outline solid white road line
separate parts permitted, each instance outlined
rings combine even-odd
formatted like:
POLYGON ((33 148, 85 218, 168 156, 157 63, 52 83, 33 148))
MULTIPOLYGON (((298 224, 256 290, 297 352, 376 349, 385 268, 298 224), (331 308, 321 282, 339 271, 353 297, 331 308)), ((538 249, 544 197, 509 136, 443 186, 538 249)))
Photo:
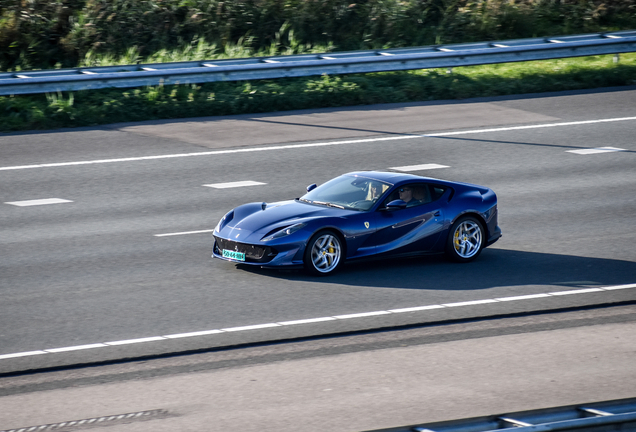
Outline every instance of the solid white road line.
POLYGON ((438 305, 429 305, 425 306, 411 307, 407 308, 393 309, 389 310, 389 312, 394 313, 402 313, 420 311, 424 310, 439 309, 443 308, 446 306, 438 305))
POLYGON ((221 330, 208 330, 204 331, 201 331, 168 335, 164 336, 169 339, 181 338, 190 337, 201 336, 213 334, 223 333, 223 331, 221 330))
POLYGON ((0 355, 0 360, 5 359, 21 357, 37 355, 43 354, 47 354, 47 351, 27 351, 29 352, 12 353, 0 355))
POLYGON ((278 327, 282 325, 275 323, 266 323, 268 324, 263 324, 244 326, 228 328, 221 329, 222 331, 227 332, 243 331, 248 330, 253 330, 274 327, 278 327))
POLYGON ((604 289, 598 288, 587 288, 589 289, 570 290, 566 291, 554 292, 549 293, 550 295, 555 296, 569 295, 596 292, 604 291, 604 289))
POLYGON ((157 336, 153 337, 150 337, 133 339, 116 341, 109 342, 105 342, 106 345, 113 346, 132 344, 150 342, 154 341, 165 340, 166 338, 162 336, 157 336))
POLYGON ((45 350, 46 352, 53 353, 65 352, 72 351, 90 349, 95 348, 106 347, 107 345, 108 344, 98 343, 96 344, 91 344, 76 346, 67 347, 50 349, 45 350))
POLYGON ((492 303, 497 303, 498 301, 499 300, 491 299, 486 299, 482 300, 470 301, 464 302, 450 303, 446 304, 442 304, 442 306, 449 307, 455 307, 466 306, 483 304, 492 303))
POLYGON ((519 301, 550 297, 556 297, 566 295, 575 295, 625 289, 636 289, 636 283, 595 288, 588 288, 556 292, 477 300, 443 304, 430 305, 360 313, 297 320, 244 326, 200 331, 117 341, 33 351, 4 354, 0 355, 0 360, 45 354, 52 354, 79 350, 157 341, 189 337, 204 336, 223 333, 255 330, 268 328, 307 324, 329 321, 333 321, 393 314, 416 312, 429 310, 480 305, 511 301, 519 301))
POLYGON ((510 297, 498 298, 495 300, 502 301, 510 301, 525 300, 530 299, 541 298, 550 297, 550 294, 535 294, 531 295, 514 296, 510 297))
POLYGON ((565 152, 567 152, 582 155, 599 154, 604 153, 619 152, 626 151, 626 149, 611 147, 602 147, 600 148, 594 148, 574 150, 569 150, 565 152))
POLYGON ((388 168, 394 170, 407 172, 412 171, 429 170, 434 169, 449 168, 449 166, 442 165, 438 164, 424 164, 420 165, 415 165, 396 167, 394 167, 388 168))
POLYGON ((603 289, 608 290, 616 290, 625 289, 636 288, 636 284, 624 284, 626 285, 621 285, 606 287, 603 289))
POLYGON ((432 134, 417 134, 376 138, 311 143, 235 149, 189 153, 123 158, 70 162, 34 164, 28 165, 0 167, 0 171, 73 166, 141 161, 218 155, 282 150, 341 145, 415 139, 425 137, 441 137, 520 130, 556 127, 563 127, 625 121, 635 121, 636 117, 624 117, 622 118, 615 118, 533 125, 505 127, 448 132, 432 134))
POLYGON ((334 318, 339 319, 348 319, 366 317, 380 315, 390 314, 392 312, 386 311, 374 311, 372 312, 358 313, 352 314, 340 315, 334 316, 334 318))
POLYGON ((238 181, 234 182, 221 183, 211 184, 207 184, 202 186, 220 189, 251 186, 263 185, 267 184, 265 183, 254 181, 238 181))
POLYGON ((49 205, 54 204, 69 203, 74 201, 64 199, 56 198, 49 198, 47 199, 41 199, 29 200, 9 202, 4 202, 6 204, 23 207, 26 206, 30 206, 49 205))
POLYGON ((425 135, 433 137, 438 136, 450 136, 459 135, 467 133, 469 134, 484 133, 507 131, 532 129, 573 126, 623 121, 631 121, 636 120, 636 117, 623 117, 621 118, 599 119, 583 121, 579 121, 556 123, 533 125, 506 127, 465 131, 460 131, 444 133, 425 135))
POLYGON ((288 321, 282 322, 278 322, 278 324, 283 325, 295 325, 312 323, 337 320, 336 319, 338 318, 332 317, 323 317, 319 318, 308 319, 298 320, 288 321))
POLYGON ((192 231, 184 232, 168 233, 160 234, 156 234, 153 236, 158 237, 163 237, 172 236, 183 235, 196 234, 205 233, 209 233, 214 231, 214 229, 208 229, 204 230, 192 231))

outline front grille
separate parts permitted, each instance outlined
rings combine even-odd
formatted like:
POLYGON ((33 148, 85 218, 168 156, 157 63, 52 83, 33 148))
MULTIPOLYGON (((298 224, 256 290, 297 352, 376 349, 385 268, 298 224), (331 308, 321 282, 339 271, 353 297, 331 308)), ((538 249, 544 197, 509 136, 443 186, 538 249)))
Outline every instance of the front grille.
POLYGON ((221 254, 223 249, 244 253, 246 258, 246 262, 262 263, 266 263, 272 260, 277 254, 276 250, 268 246, 263 246, 240 243, 224 239, 214 236, 216 241, 217 254, 221 254))

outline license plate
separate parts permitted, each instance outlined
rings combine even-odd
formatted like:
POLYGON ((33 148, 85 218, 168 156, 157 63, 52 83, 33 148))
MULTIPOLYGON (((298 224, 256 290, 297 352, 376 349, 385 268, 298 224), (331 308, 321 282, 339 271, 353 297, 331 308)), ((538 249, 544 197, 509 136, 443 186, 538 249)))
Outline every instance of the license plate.
POLYGON ((223 249, 222 254, 223 258, 228 258, 240 261, 245 261, 245 254, 240 252, 223 249))

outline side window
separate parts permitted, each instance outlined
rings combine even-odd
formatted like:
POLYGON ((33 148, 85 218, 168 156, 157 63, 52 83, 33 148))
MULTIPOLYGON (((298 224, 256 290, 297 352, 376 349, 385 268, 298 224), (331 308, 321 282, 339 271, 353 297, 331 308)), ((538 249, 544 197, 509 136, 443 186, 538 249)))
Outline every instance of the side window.
POLYGON ((446 188, 438 185, 429 185, 431 197, 431 201, 435 201, 442 197, 442 195, 446 192, 446 188))
POLYGON ((401 199, 407 203, 407 207, 412 207, 432 202, 438 200, 445 193, 446 188, 442 186, 422 183, 414 183, 410 184, 406 184, 392 192, 384 201, 383 206, 394 200, 401 199))
POLYGON ((400 199, 406 202, 408 207, 412 207, 430 202, 431 202, 431 196, 429 186, 423 183, 413 183, 404 185, 392 192, 385 200, 383 206, 394 200, 400 199))
POLYGON ((412 186, 412 197, 414 201, 412 206, 417 205, 428 203, 432 201, 430 191, 429 185, 422 184, 412 186))

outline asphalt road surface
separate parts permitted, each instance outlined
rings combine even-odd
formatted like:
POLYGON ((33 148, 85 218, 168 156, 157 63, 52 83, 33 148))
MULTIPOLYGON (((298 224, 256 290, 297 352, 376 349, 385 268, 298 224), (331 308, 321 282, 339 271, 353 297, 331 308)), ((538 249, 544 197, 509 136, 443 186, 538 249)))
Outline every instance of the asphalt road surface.
POLYGON ((464 418, 479 417, 569 405, 585 406, 595 402, 634 397, 636 330, 636 305, 627 305, 557 313, 541 313, 515 318, 474 320, 466 323, 370 333, 346 337, 331 337, 182 356, 3 378, 0 382, 0 431, 35 430, 71 432, 99 425, 123 432, 194 431, 291 432, 346 432, 375 430, 464 418))
POLYGON ((0 373, 312 336, 497 315, 635 301, 636 286, 636 88, 465 101, 381 106, 120 125, 72 130, 0 135, 0 373), (452 264, 439 257, 352 264, 329 278, 311 278, 300 272, 282 272, 243 268, 211 259, 212 229, 227 210, 246 202, 272 202, 301 196, 308 184, 323 182, 344 172, 369 169, 394 169, 431 164, 442 166, 435 169, 415 168, 414 174, 487 185, 498 194, 502 239, 469 265, 452 264), (258 185, 219 189, 210 184, 253 181, 258 185))

